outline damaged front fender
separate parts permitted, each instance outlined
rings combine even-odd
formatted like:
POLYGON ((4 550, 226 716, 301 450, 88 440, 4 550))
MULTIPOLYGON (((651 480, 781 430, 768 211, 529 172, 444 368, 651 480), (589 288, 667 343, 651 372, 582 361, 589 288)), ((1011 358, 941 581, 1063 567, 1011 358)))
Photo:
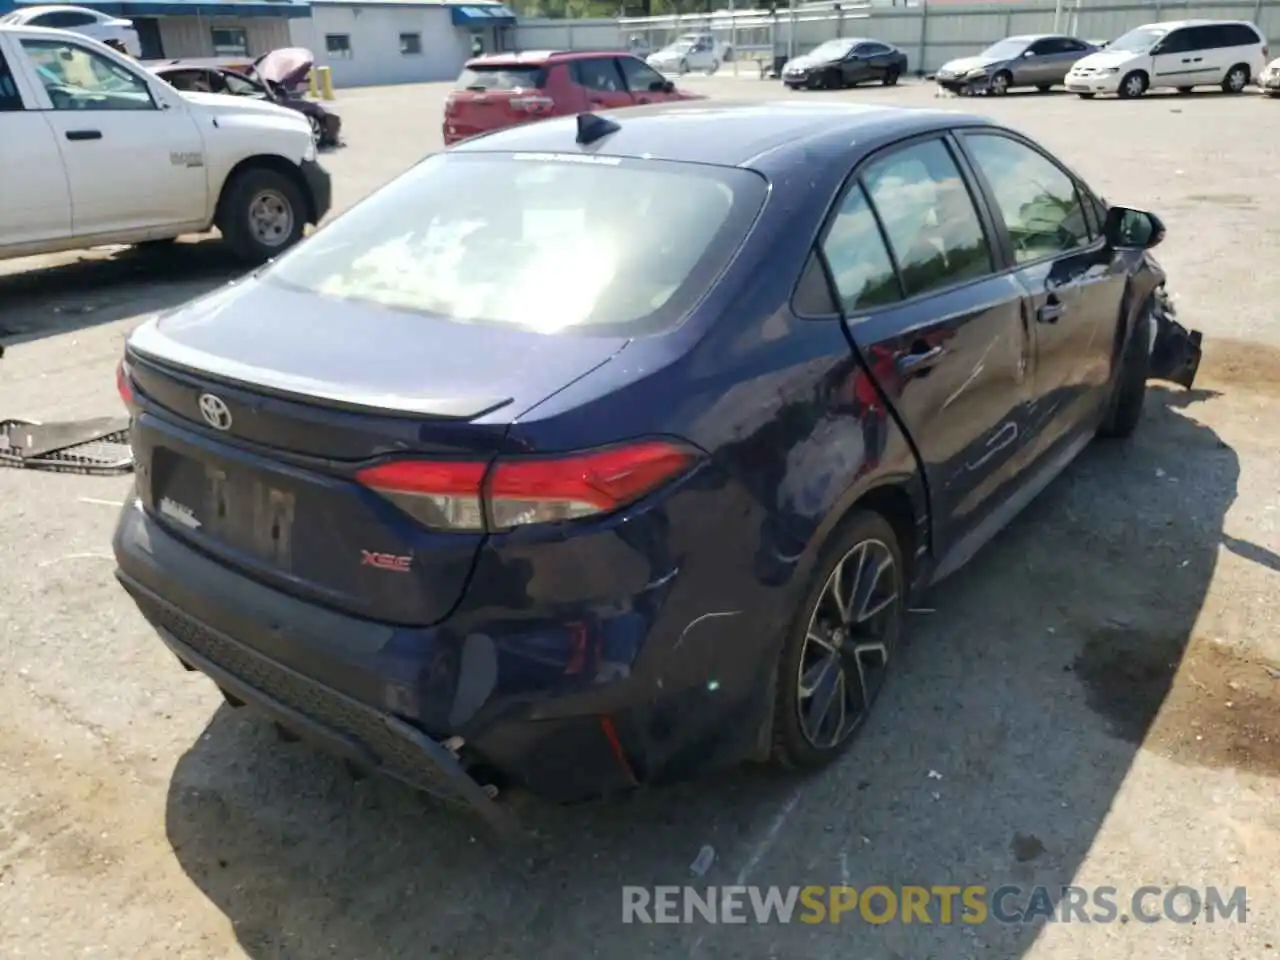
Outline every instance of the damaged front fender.
POLYGON ((1151 347, 1148 378, 1168 381, 1188 389, 1192 388, 1201 360, 1202 332, 1187 329, 1175 319, 1175 309, 1165 288, 1161 285, 1153 296, 1151 347))

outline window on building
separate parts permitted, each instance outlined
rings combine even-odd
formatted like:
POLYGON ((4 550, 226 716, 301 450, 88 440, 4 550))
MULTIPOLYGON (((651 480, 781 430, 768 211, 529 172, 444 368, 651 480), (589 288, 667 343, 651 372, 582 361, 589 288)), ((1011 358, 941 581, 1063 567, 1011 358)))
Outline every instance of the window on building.
POLYGON ((421 34, 416 32, 399 33, 400 52, 402 56, 416 56, 422 54, 421 34))
POLYGON ((246 29, 240 28, 224 28, 220 27, 211 29, 211 35, 214 52, 216 56, 249 56, 249 51, 246 29))
POLYGON ((330 58, 341 59, 351 59, 352 52, 349 34, 325 34, 326 52, 330 58))

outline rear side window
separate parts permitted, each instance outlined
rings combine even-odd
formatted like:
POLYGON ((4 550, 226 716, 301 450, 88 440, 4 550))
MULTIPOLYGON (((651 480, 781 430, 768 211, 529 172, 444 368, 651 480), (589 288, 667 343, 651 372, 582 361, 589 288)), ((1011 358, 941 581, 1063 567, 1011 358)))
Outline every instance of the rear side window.
POLYGON ((1245 24, 1224 24, 1217 28, 1221 46, 1228 47, 1248 46, 1263 43, 1262 37, 1250 26, 1245 24))
POLYGON ((954 159, 942 141, 930 140, 898 150, 872 163, 862 175, 868 195, 881 221, 908 297, 987 275, 993 271, 993 261, 981 221, 954 159))
POLYGON ((433 155, 365 200, 281 259, 263 275, 264 280, 334 298, 476 323, 523 328, 545 333, 593 333, 632 337, 676 324, 722 272, 746 237, 767 193, 766 181, 757 174, 738 168, 602 157, 586 162, 577 153, 563 158, 547 154, 461 154, 433 155))
POLYGON ((13 112, 23 110, 23 104, 16 86, 15 80, 2 53, 0 55, 0 112, 13 112))
POLYGON ((1090 242, 1089 230, 1074 181, 1067 173, 1038 151, 1006 137, 987 134, 965 134, 965 141, 977 165, 990 185, 1012 242, 1016 262, 1022 264, 1069 252, 1090 242))
POLYGON ((474 66, 465 68, 455 84, 457 90, 489 91, 511 91, 523 89, 537 89, 545 86, 546 78, 546 69, 542 66, 474 66))
POLYGON ((572 74, 576 83, 589 89, 610 92, 626 92, 627 88, 615 58, 593 58, 574 61, 572 65, 572 74))
POLYGON ((833 278, 845 315, 901 300, 901 292, 893 262, 886 248, 874 215, 859 184, 855 183, 846 195, 821 246, 833 278))

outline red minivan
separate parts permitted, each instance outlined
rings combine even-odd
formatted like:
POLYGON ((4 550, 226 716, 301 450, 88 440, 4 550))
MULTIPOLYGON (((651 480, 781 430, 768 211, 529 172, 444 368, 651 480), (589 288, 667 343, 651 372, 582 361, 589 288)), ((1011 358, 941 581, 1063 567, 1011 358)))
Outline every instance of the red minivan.
POLYGON ((706 98, 677 89, 674 84, 639 58, 624 52, 539 52, 493 54, 469 60, 446 102, 442 135, 446 146, 475 135, 534 120, 601 109, 614 109, 641 104, 706 98))

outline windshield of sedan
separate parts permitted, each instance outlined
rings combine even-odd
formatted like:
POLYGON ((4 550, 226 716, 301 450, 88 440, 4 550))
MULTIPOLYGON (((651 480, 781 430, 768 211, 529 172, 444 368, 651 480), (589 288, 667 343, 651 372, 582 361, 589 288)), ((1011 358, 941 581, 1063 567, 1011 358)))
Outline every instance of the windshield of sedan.
POLYGON ((1166 35, 1168 31, 1154 28, 1137 28, 1126 33, 1108 45, 1106 50, 1117 50, 1134 53, 1142 53, 1148 51, 1166 35))
POLYGON ((999 59, 1011 59, 1022 55, 1029 45, 1029 41, 1024 39, 1014 39, 1010 38, 998 42, 985 49, 980 56, 994 60, 999 59))
POLYGON ((681 40, 668 45, 659 52, 666 53, 679 54, 691 52, 695 43, 691 40, 681 40))
POLYGON ((842 57, 848 53, 858 41, 847 39, 839 39, 824 42, 810 52, 809 56, 818 59, 834 59, 842 57))
POLYGON ((766 195, 766 180, 748 170, 576 154, 441 154, 430 157, 377 192, 279 260, 262 275, 262 280, 335 298, 451 318, 456 321, 520 327, 546 333, 569 332, 632 336, 676 324, 716 279, 744 240, 766 195))

